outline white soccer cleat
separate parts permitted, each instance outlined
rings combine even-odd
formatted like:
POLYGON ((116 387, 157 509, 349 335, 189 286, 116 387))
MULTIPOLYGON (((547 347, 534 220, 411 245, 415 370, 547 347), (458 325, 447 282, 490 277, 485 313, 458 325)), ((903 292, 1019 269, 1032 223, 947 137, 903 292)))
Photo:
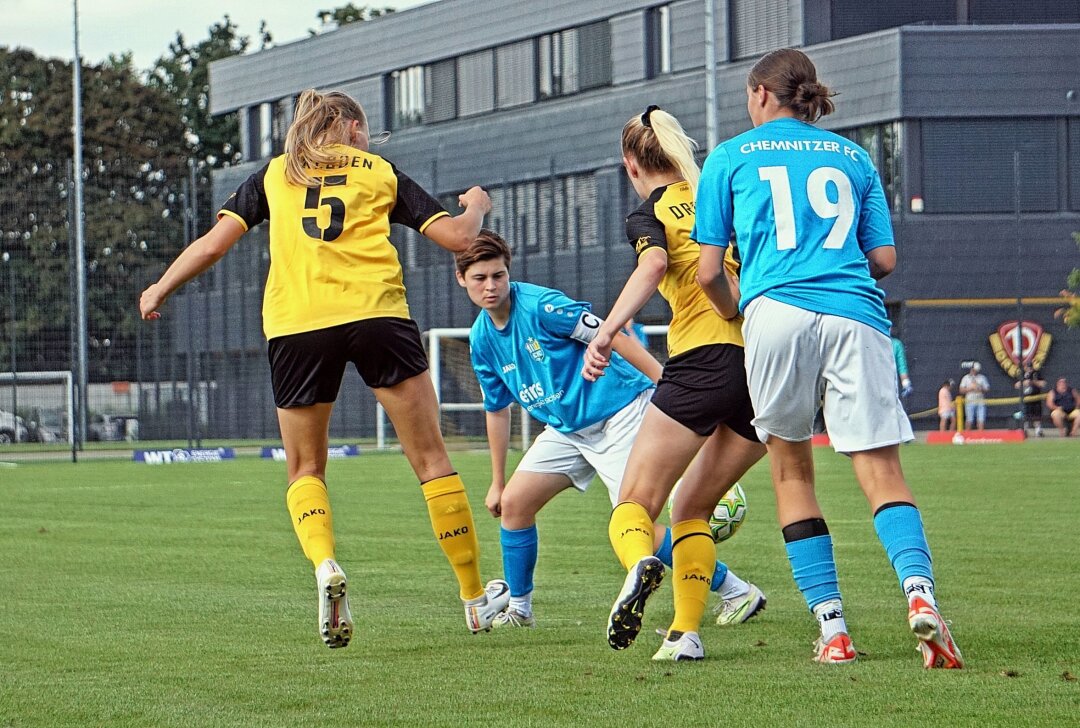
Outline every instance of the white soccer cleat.
POLYGON ((656 556, 646 556, 639 560, 628 572, 621 591, 610 612, 607 633, 609 646, 617 650, 625 649, 633 643, 641 629, 644 607, 647 599, 661 584, 664 574, 664 565, 656 556))
POLYGON ((319 630, 325 644, 331 648, 346 647, 350 641, 353 629, 353 623, 346 594, 346 576, 334 560, 326 559, 317 567, 316 574, 318 589, 319 613, 319 630))
POLYGON ((489 631, 498 615, 507 609, 510 599, 510 589, 508 583, 501 579, 496 579, 487 583, 485 587, 485 594, 475 603, 465 603, 465 616, 468 629, 474 634, 483 631, 489 631))
POLYGON ((704 659, 704 651, 699 635, 695 632, 685 632, 675 640, 668 640, 666 636, 661 646, 651 659, 655 661, 695 661, 704 659))
POLYGON ((513 609, 509 608, 504 611, 497 614, 492 623, 494 628, 509 627, 533 628, 537 625, 534 615, 525 615, 513 609))
POLYGON ((717 616, 716 623, 720 626, 729 626, 744 623, 765 609, 767 600, 764 594, 757 586, 751 584, 748 593, 735 599, 723 600, 714 608, 714 612, 717 616))

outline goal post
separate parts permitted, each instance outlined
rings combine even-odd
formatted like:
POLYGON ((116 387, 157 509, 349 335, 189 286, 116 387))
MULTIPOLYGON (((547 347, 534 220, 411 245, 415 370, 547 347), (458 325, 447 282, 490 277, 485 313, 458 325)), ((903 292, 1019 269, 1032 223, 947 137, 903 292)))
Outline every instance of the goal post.
MULTIPOLYGON (((432 328, 425 333, 430 372, 439 405, 441 423, 445 434, 469 437, 484 437, 485 431, 483 412, 483 395, 471 364, 468 342, 470 328, 432 328)), ((524 409, 513 404, 518 413, 512 434, 512 440, 518 440, 522 451, 527 450, 532 441, 534 432, 541 427, 524 409)), ((647 325, 642 328, 649 339, 647 347, 662 363, 666 358, 666 343, 667 325, 647 325)), ((377 417, 377 447, 385 448, 385 414, 379 407, 377 417)))
POLYGON ((43 442, 64 442, 74 445, 75 406, 72 371, 61 370, 41 372, 0 372, 0 442, 43 442))
MULTIPOLYGON (((469 328, 433 328, 427 331, 429 367, 439 405, 441 415, 458 412, 484 412, 482 392, 474 375, 468 348, 469 328)), ((519 413, 520 450, 525 451, 531 443, 533 425, 532 419, 524 409, 513 405, 519 413)), ((460 433, 471 435, 484 435, 485 431, 460 433)))

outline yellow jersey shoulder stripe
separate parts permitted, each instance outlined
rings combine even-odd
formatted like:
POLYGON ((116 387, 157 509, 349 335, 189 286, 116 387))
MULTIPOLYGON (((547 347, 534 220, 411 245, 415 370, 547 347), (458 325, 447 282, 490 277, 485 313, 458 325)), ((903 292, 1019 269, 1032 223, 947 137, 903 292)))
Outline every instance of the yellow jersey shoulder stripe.
POLYGON ((437 220, 443 217, 450 217, 449 213, 444 210, 436 213, 429 218, 419 226, 418 230, 422 235, 430 225, 437 220))
POLYGON ((245 220, 238 214, 230 210, 223 209, 218 211, 217 218, 218 220, 226 216, 236 220, 243 228, 246 233, 248 230, 248 226, 245 220))

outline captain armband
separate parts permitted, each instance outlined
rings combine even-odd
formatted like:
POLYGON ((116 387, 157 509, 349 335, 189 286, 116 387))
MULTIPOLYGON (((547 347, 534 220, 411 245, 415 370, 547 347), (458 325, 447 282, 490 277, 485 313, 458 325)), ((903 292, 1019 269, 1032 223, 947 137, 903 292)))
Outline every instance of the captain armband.
POLYGON ((598 333, 600 328, 604 321, 600 318, 588 311, 583 311, 580 316, 569 338, 588 344, 591 343, 598 333))

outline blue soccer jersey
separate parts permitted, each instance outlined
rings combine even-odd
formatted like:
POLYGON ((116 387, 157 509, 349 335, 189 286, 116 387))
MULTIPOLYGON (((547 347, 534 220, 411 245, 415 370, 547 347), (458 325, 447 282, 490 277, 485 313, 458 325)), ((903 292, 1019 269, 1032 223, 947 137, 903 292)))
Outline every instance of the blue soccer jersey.
POLYGON ((742 264, 740 275, 740 312, 751 301, 761 295, 810 311, 845 317, 865 323, 888 335, 890 326, 884 306, 884 295, 871 277, 866 252, 877 247, 894 245, 890 214, 878 175, 866 151, 843 137, 795 119, 781 117, 724 142, 711 152, 703 167, 696 198, 696 225, 691 235, 699 243, 726 247, 734 230, 742 264))
POLYGON ((590 313, 590 304, 576 301, 559 291, 526 283, 512 282, 511 287, 511 311, 509 321, 503 329, 497 329, 486 312, 481 312, 472 326, 469 339, 471 360, 484 394, 485 411, 499 411, 516 401, 534 417, 562 433, 570 433, 602 421, 626 406, 643 391, 653 386, 650 380, 615 353, 604 376, 591 383, 580 375, 589 331, 595 331, 600 321, 590 313))

